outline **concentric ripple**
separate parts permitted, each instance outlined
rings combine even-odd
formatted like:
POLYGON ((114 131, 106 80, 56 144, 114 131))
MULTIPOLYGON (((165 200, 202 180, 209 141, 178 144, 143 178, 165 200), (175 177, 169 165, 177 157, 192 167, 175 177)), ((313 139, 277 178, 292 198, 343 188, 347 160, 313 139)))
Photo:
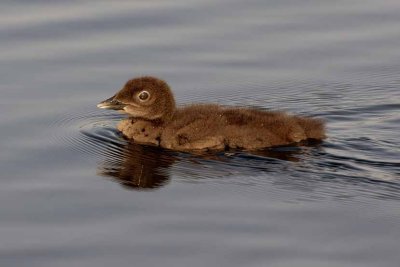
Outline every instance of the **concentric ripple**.
MULTIPOLYGON (((141 145, 125 140, 114 127, 124 116, 120 114, 98 110, 78 110, 73 113, 65 114, 52 124, 55 144, 61 144, 80 154, 86 154, 88 160, 95 160, 98 164, 97 173, 120 183, 126 188, 143 190, 157 188, 165 185, 172 179, 177 182, 188 183, 230 184, 240 186, 241 190, 248 188, 252 190, 264 190, 266 186, 281 190, 305 191, 305 198, 311 199, 325 197, 350 197, 366 196, 380 198, 393 198, 400 199, 399 166, 396 156, 396 147, 388 140, 378 140, 367 137, 347 137, 334 134, 339 130, 343 134, 342 125, 344 121, 337 121, 336 112, 326 115, 332 136, 320 144, 306 144, 294 147, 283 147, 253 152, 230 151, 216 154, 180 153, 159 148, 141 145)), ((374 107, 371 112, 383 112, 380 108, 374 107)), ((364 120, 359 116, 351 121, 364 120)), ((390 110, 398 106, 390 106, 390 110)), ((343 114, 350 111, 342 110, 343 114)))
POLYGON ((53 137, 54 143, 63 145, 79 153, 87 154, 90 158, 101 159, 104 157, 111 157, 120 155, 124 145, 126 143, 115 128, 115 123, 124 117, 118 114, 108 113, 95 110, 79 110, 72 113, 63 114, 63 116, 54 122, 51 126, 55 135, 53 137))

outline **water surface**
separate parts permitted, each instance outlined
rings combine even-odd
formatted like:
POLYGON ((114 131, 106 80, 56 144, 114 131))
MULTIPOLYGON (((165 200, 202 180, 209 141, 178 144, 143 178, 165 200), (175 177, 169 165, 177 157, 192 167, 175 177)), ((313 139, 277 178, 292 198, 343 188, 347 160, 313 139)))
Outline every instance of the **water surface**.
POLYGON ((226 1, 175 0, 171 1, 70 2, 30 1, 3 1, 0 13, 0 141, 0 266, 325 266, 397 266, 400 261, 400 151, 399 142, 400 122, 400 4, 396 1, 327 1, 306 0, 298 1, 226 1), (121 88, 127 79, 142 75, 154 75, 169 81, 178 103, 207 102, 281 110, 321 118, 327 121, 328 139, 322 143, 260 151, 256 153, 237 152, 200 155, 182 153, 129 143, 114 128, 123 115, 96 109, 96 104, 121 88))

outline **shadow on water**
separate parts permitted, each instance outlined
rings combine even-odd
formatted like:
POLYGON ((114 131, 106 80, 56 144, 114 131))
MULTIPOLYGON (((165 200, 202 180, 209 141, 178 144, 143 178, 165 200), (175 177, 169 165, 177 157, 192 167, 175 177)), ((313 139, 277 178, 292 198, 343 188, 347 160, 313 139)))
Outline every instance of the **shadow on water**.
MULTIPOLYGON (((98 165, 98 174, 119 183, 126 189, 144 191, 155 190, 167 185, 172 179, 183 182, 194 183, 228 183, 232 185, 242 185, 256 189, 265 188, 266 183, 278 190, 293 190, 299 192, 303 192, 308 200, 330 197, 346 199, 362 195, 382 199, 400 199, 400 185, 395 181, 388 181, 372 178, 364 175, 364 171, 347 159, 337 161, 337 157, 326 152, 325 149, 334 146, 328 142, 307 142, 294 146, 279 147, 250 152, 240 151, 231 151, 216 153, 184 153, 167 150, 157 147, 137 144, 123 139, 115 130, 107 131, 120 139, 110 142, 110 138, 100 152, 104 156, 98 165)), ((99 139, 98 133, 91 138, 99 139)))

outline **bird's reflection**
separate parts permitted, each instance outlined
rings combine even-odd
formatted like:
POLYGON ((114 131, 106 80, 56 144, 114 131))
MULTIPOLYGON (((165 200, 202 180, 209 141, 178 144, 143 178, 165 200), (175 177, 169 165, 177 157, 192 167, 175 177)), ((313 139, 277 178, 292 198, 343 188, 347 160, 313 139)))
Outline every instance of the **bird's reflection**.
POLYGON ((168 168, 176 160, 172 152, 164 151, 156 147, 145 146, 129 142, 121 148, 120 153, 116 154, 115 147, 108 147, 110 153, 105 153, 105 155, 109 155, 99 166, 99 174, 105 176, 112 178, 128 189, 144 190, 149 189, 154 189, 163 186, 169 182, 168 168))
POLYGON ((246 168, 246 174, 250 168, 255 172, 261 171, 268 172, 272 166, 271 161, 282 160, 296 162, 300 160, 301 156, 304 152, 300 147, 284 147, 248 152, 229 151, 220 153, 179 153, 152 146, 147 146, 128 142, 125 144, 118 144, 118 148, 114 145, 107 146, 103 154, 107 156, 98 167, 98 173, 103 176, 110 177, 127 189, 142 190, 149 190, 156 189, 165 185, 170 181, 169 170, 171 166, 180 162, 185 165, 184 169, 186 179, 198 180, 205 176, 218 178, 223 172, 228 176, 233 168, 236 174, 241 167, 246 168), (203 169, 207 169, 208 173, 204 174, 200 173, 203 169), (211 166, 213 168, 207 168, 207 164, 211 166))

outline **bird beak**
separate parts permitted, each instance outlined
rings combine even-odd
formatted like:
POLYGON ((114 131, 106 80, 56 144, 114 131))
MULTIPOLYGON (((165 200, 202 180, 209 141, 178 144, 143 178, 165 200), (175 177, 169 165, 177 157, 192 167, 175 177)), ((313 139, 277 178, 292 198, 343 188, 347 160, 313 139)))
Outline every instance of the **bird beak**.
POLYGON ((125 104, 115 99, 115 95, 112 97, 101 102, 96 106, 99 108, 106 109, 119 110, 123 110, 124 108, 127 104, 125 104))

